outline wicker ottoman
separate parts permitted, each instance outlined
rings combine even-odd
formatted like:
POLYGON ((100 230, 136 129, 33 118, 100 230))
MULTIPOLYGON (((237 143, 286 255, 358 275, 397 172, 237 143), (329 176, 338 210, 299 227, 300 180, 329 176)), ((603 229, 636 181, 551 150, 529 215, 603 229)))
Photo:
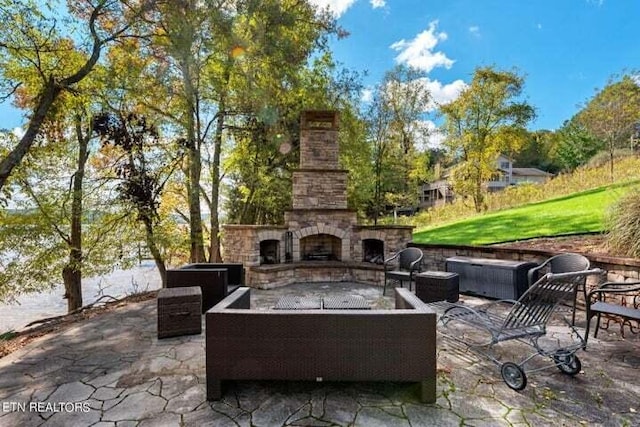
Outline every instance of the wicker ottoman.
POLYGON ((194 286, 190 287, 164 288, 158 292, 157 301, 157 310, 158 314, 157 327, 158 339, 163 338, 183 335, 196 334, 200 334, 202 329, 201 318, 202 294, 199 286, 194 286))
POLYGON ((459 300, 459 276, 457 273, 434 271, 428 271, 416 274, 415 279, 415 294, 425 303, 441 301, 456 302, 459 300))

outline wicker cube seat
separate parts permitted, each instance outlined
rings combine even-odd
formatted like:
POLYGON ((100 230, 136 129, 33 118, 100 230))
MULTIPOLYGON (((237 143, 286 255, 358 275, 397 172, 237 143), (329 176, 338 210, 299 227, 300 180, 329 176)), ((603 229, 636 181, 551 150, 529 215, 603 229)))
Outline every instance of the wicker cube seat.
POLYGON ((201 316, 202 298, 201 287, 195 286, 190 287, 164 288, 158 292, 157 301, 157 334, 159 339, 176 336, 194 334, 200 334, 202 330, 201 316))
POLYGON ((422 301, 427 303, 443 301, 447 301, 453 303, 459 301, 459 276, 457 273, 436 271, 426 271, 415 275, 415 293, 422 301))

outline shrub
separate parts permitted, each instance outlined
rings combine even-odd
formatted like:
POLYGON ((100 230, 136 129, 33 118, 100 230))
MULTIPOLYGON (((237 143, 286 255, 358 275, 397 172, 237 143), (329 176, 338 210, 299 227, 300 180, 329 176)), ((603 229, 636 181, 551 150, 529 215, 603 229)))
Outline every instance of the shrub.
MULTIPOLYGON (((601 151, 596 154, 590 159, 589 158, 588 166, 592 168, 601 167, 607 165, 610 161, 610 155, 609 151, 601 151)), ((623 148, 619 149, 614 149, 614 161, 620 160, 635 155, 634 151, 628 148, 623 148)))
POLYGON ((610 216, 610 229, 608 239, 609 246, 617 252, 633 257, 640 257, 640 190, 636 190, 631 192, 613 206, 610 216))

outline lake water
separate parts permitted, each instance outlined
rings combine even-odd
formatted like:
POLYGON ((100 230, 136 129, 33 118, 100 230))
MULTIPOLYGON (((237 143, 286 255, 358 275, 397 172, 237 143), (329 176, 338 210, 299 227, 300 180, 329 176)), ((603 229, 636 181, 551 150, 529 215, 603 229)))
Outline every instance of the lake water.
MULTIPOLYGON (((160 276, 153 261, 148 260, 129 270, 116 270, 110 274, 104 276, 84 279, 82 287, 83 295, 83 306, 95 301, 103 295, 107 295, 119 298, 136 293, 159 289, 161 285, 160 276)), ((18 298, 19 304, 0 304, 0 334, 10 330, 19 330, 23 328, 29 323, 38 319, 67 314, 67 300, 63 298, 65 286, 61 285, 52 290, 39 293, 23 295, 18 298)))

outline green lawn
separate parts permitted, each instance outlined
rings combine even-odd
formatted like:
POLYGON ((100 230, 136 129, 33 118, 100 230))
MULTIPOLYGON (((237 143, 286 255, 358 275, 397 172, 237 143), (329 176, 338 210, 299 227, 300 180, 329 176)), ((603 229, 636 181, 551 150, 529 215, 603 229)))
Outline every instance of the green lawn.
POLYGON ((417 243, 479 245, 538 237, 601 231, 605 230, 606 214, 609 207, 624 194, 634 187, 639 187, 640 180, 626 183, 612 185, 559 198, 492 213, 481 215, 444 225, 422 229, 413 234, 413 241, 417 243))

